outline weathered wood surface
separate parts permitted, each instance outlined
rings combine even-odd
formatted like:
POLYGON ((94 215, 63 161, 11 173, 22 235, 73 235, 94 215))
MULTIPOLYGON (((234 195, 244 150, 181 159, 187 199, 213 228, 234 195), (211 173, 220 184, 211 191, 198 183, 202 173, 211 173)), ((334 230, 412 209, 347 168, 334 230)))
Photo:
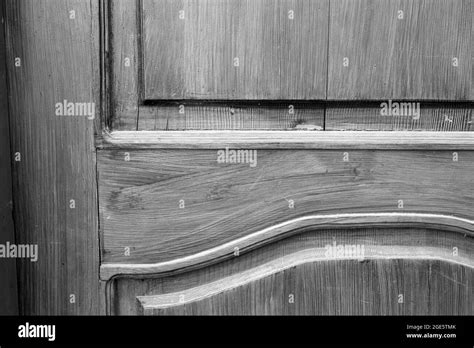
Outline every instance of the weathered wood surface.
POLYGON ((472 217, 472 206, 474 202, 474 191, 472 184, 472 173, 474 169, 474 152, 458 151, 458 162, 453 161, 453 151, 312 151, 258 150, 257 164, 254 168, 247 164, 222 164, 217 162, 217 150, 168 150, 156 151, 108 150, 98 152, 98 169, 103 262, 150 263, 167 261, 197 253, 285 221, 314 214, 395 212, 432 213, 468 218, 472 217), (130 248, 130 256, 125 255, 125 248, 130 248), (294 200, 294 208, 290 208, 289 200, 294 200), (180 200, 184 200, 184 208, 180 208, 180 200), (403 200, 403 208, 399 208, 399 200, 403 200))
POLYGON ((474 298, 471 289, 474 278, 474 239, 457 233, 429 229, 409 228, 365 229, 307 231, 276 242, 217 264, 193 271, 162 277, 149 276, 145 279, 121 278, 114 279, 111 313, 124 315, 135 314, 175 315, 243 315, 247 314, 274 315, 439 315, 472 315, 474 298), (353 257, 330 258, 325 251, 335 244, 339 246, 355 246, 364 251, 353 257), (457 256, 453 256, 453 246, 459 246, 457 256), (401 294, 404 300, 399 303, 401 294))
MULTIPOLYGON (((337 107, 329 107, 326 109, 325 128, 328 131, 345 130, 376 131, 437 131, 441 132, 454 131, 474 131, 474 120, 473 107, 468 105, 436 104, 432 104, 420 103, 419 112, 410 112, 414 109, 410 107, 405 107, 402 115, 395 115, 391 114, 385 115, 381 115, 382 108, 380 104, 376 106, 356 106, 352 105, 337 107)), ((402 104, 397 102, 397 107, 402 104)))
POLYGON ((7 62, 9 79, 12 151, 21 153, 21 161, 14 162, 13 175, 17 244, 38 244, 39 254, 36 264, 24 259, 19 260, 19 278, 20 310, 22 314, 37 315, 58 314, 98 314, 99 282, 98 268, 99 258, 96 180, 94 142, 94 122, 83 116, 55 116, 55 105, 65 99, 71 102, 94 102, 96 106, 95 117, 99 117, 99 82, 98 14, 96 1, 66 0, 22 1, 6 0, 7 62), (21 67, 15 66, 15 57, 21 58, 21 67), (71 295, 75 295, 75 303, 71 303, 71 295), (71 11, 75 11, 75 18, 71 19, 71 11), (75 201, 75 208, 71 208, 71 200, 75 201))
MULTIPOLYGON (((282 222, 244 236, 202 251, 168 261, 156 263, 105 263, 101 265, 101 279, 109 279, 118 275, 140 275, 151 274, 160 275, 186 271, 195 268, 197 264, 201 267, 214 263, 218 260, 231 258, 241 252, 247 252, 258 247, 309 229, 339 229, 361 227, 378 227, 382 228, 397 227, 419 227, 444 230, 459 233, 464 236, 474 237, 474 220, 465 219, 447 215, 419 213, 400 213, 357 213, 308 215, 282 222)), ((401 247, 393 245, 388 248, 378 248, 367 253, 367 257, 374 258, 403 258, 417 256, 417 257, 432 258, 441 255, 433 254, 427 249, 401 247)), ((320 259, 321 253, 311 253, 314 260, 320 259)), ((450 261, 470 264, 469 260, 462 262, 457 257, 450 261)), ((445 255, 443 259, 448 260, 445 255)))
POLYGON ((326 95, 327 49, 329 10, 329 0, 203 0, 143 0, 143 53, 144 99, 324 99, 326 95), (293 11, 294 19, 290 18, 289 11, 293 11), (179 12, 184 11, 182 20, 179 12))
MULTIPOLYGON (((110 70, 110 119, 108 123, 112 130, 177 130, 220 129, 288 129, 279 112, 253 110, 251 105, 236 114, 229 112, 230 107, 218 109, 211 104, 197 107, 184 118, 172 107, 142 105, 141 100, 263 100, 380 100, 459 101, 474 100, 474 20, 474 7, 469 0, 404 0, 400 2, 367 0, 337 1, 330 7, 328 1, 263 0, 253 1, 229 0, 225 1, 207 0, 198 3, 194 0, 145 0, 141 3, 127 0, 111 1, 105 20, 110 23, 107 27, 110 70), (234 58, 239 58, 239 67, 234 66, 234 58), (344 58, 350 59, 347 68, 343 64, 344 58), (289 11, 293 11, 294 19, 289 19, 289 11)), ((330 130, 427 130, 448 131, 473 130, 469 111, 441 105, 426 109, 421 121, 411 121, 405 117, 380 120, 369 110, 356 109, 353 114, 343 108, 328 108, 326 120, 330 130)))
MULTIPOLYGON (((10 147, 10 138, 6 72, 5 49, 4 16, 4 2, 0 0, 0 184, 0 244, 5 245, 6 242, 14 243, 15 239, 14 232, 12 186, 11 169, 12 153, 10 147)), ((17 282, 16 263, 16 259, 10 259, 0 258, 0 315, 14 315, 18 314, 17 282)))
POLYGON ((223 103, 204 102, 197 104, 186 102, 167 103, 159 105, 145 105, 139 107, 140 112, 138 131, 144 131, 177 130, 181 131, 190 130, 321 130, 332 131, 341 130, 386 131, 474 131, 473 107, 465 103, 445 103, 429 104, 422 102, 410 102, 410 106, 406 106, 404 102, 396 102, 401 109, 396 111, 391 108, 387 116, 382 111, 381 102, 373 103, 360 103, 327 104, 293 103, 289 102, 270 105, 266 102, 259 103, 243 102, 236 104, 231 102, 223 103))
POLYGON ((385 102, 346 102, 339 105, 332 103, 326 105, 322 104, 296 103, 277 103, 270 106, 265 103, 254 104, 250 103, 201 103, 197 104, 183 103, 170 103, 153 106, 148 105, 140 107, 139 131, 181 130, 303 130, 350 131, 354 130, 369 131, 435 131, 439 132, 460 131, 474 131, 473 107, 466 103, 444 103, 404 102, 385 102))
POLYGON ((301 103, 278 103, 270 105, 257 105, 243 102, 238 104, 228 103, 224 104, 206 103, 199 105, 184 103, 177 103, 164 106, 144 106, 140 108, 139 130, 299 130, 323 130, 324 124, 324 108, 315 104, 301 103))
POLYGON ((473 29, 474 6, 471 0, 340 0, 331 2, 330 17, 329 52, 328 99, 361 99, 460 100, 474 100, 473 47, 474 33, 473 29), (343 66, 344 58, 348 59, 348 66, 343 66), (399 11, 403 11, 403 19, 399 19, 399 11), (457 58, 457 68, 454 64, 453 58, 457 58))

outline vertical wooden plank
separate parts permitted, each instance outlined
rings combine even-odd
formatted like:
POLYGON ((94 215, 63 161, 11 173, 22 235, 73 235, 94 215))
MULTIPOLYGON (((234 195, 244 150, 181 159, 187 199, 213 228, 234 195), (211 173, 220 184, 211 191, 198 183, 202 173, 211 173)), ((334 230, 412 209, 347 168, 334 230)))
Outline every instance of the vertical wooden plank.
POLYGON ((7 67, 9 75, 12 151, 21 153, 21 161, 14 163, 15 218, 17 233, 17 243, 38 245, 38 261, 19 260, 19 275, 20 309, 22 314, 40 315, 57 314, 97 314, 99 310, 97 195, 96 191, 94 135, 94 121, 76 111, 74 116, 58 116, 58 104, 66 100, 73 103, 95 103, 95 117, 99 117, 98 92, 96 79, 101 75, 97 69, 99 56, 97 48, 98 32, 92 31, 97 12, 98 1, 65 0, 23 1, 7 0, 7 67), (21 65, 15 64, 16 57, 21 59, 21 65))
POLYGON ((130 130, 137 130, 139 93, 138 84, 139 77, 138 74, 140 61, 138 45, 139 39, 138 34, 138 5, 139 1, 121 0, 109 1, 110 18, 109 37, 109 43, 110 57, 113 57, 110 62, 111 111, 112 115, 109 126, 113 129, 130 130))
POLYGON ((192 0, 143 0, 144 70, 144 99, 151 99, 292 99, 304 100, 313 99, 326 99, 328 0, 229 0, 225 1, 209 0, 200 1, 192 0))
MULTIPOLYGON (((13 203, 12 192, 11 169, 12 154, 10 150, 10 141, 9 120, 7 94, 6 69, 5 54, 4 9, 4 2, 0 0, 0 184, 0 244, 5 246, 7 242, 15 244, 13 216, 12 213, 13 203)), ((2 257, 0 260, 0 315, 17 315, 18 311, 16 259, 7 259, 2 257)))
POLYGON ((472 100, 472 59, 473 41, 472 32, 473 6, 470 0, 339 0, 331 3, 330 24, 329 55, 328 99, 379 99, 472 100))

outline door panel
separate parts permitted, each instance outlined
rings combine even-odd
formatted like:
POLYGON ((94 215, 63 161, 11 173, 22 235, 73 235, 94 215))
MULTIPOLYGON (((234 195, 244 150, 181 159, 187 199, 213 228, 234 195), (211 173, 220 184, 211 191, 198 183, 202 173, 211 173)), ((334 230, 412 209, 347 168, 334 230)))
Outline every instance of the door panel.
MULTIPOLYGON (((39 245, 38 263, 18 260, 20 312, 24 314, 102 314, 105 301, 113 314, 472 314, 473 247, 474 145, 472 133, 407 133, 307 132, 298 130, 365 129, 380 121, 371 121, 374 110, 352 111, 348 118, 340 99, 404 99, 464 101, 472 97, 472 3, 468 0, 333 1, 325 0, 115 0, 111 1, 45 0, 35 2, 6 0, 6 59, 11 127, 11 154, 21 154, 12 167, 16 243, 39 245), (95 103, 95 118, 57 115, 58 102, 95 103), (326 247, 334 242, 339 246, 364 246, 364 257, 328 257, 326 247), (121 132, 139 129, 168 130, 195 129, 249 129, 245 132, 121 132), (243 151, 245 160, 236 164, 227 150, 243 151), (295 132, 268 132, 255 129, 291 129, 295 132), (244 151, 257 151, 254 164, 244 151), (394 17, 402 7, 403 23, 394 17), (344 68, 341 60, 347 56, 350 64, 344 68), (364 121, 354 128, 355 118, 364 121)), ((440 104, 426 111, 422 120, 396 127, 399 118, 377 128, 448 130, 472 130, 472 106, 466 103, 456 108, 440 104)))
POLYGON ((207 0, 203 1, 189 0, 143 0, 143 57, 144 99, 324 99, 326 88, 327 56, 328 0, 207 0))
POLYGON ((474 277, 474 240, 471 234, 467 239, 461 234, 438 230, 413 228, 361 229, 337 230, 309 230, 274 242, 252 251, 239 254, 228 260, 197 270, 162 276, 144 275, 138 279, 122 276, 112 280, 112 313, 123 315, 137 314, 154 315, 370 315, 472 315, 473 299, 471 288, 474 277), (458 247, 458 255, 453 257, 453 247, 458 247))
POLYGON ((102 229, 102 260, 106 263, 148 263, 161 262, 193 254, 280 223, 317 214, 368 213, 391 213, 395 212, 432 213, 470 218, 474 202, 472 175, 474 168, 474 152, 464 151, 457 152, 458 161, 453 161, 453 151, 374 151, 252 150, 255 167, 250 163, 230 163, 233 149, 221 150, 99 150, 98 160, 100 217, 102 229), (225 157, 226 150, 229 155, 227 163, 219 163, 219 153, 225 157), (130 253, 123 253, 129 247, 130 253))
POLYGON ((106 16, 107 58, 110 63, 110 98, 111 112, 107 124, 114 130, 240 130, 250 129, 283 130, 408 130, 461 131, 473 129, 472 106, 462 102, 474 100, 473 42, 474 36, 473 6, 470 0, 381 0, 336 1, 329 7, 329 0, 257 0, 205 0, 146 0, 140 1, 117 0, 108 3, 106 16), (380 106, 369 103, 388 100, 421 102, 420 114, 397 114, 384 117, 380 106), (297 111, 288 112, 289 105, 297 111))
POLYGON ((472 31, 473 9, 471 0, 338 0, 331 3, 329 53, 328 99, 394 99, 427 100, 474 100, 472 64, 474 35, 472 31))

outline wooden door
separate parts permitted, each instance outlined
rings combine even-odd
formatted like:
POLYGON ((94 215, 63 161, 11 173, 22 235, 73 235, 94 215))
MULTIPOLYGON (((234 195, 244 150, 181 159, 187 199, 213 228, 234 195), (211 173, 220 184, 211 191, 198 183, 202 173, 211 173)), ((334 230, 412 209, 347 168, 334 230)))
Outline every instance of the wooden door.
POLYGON ((61 0, 22 1, 6 0, 5 20, 13 190, 16 243, 39 245, 39 261, 18 260, 18 288, 21 314, 207 314, 292 314, 296 315, 353 314, 473 314, 474 194, 472 183, 474 159, 472 72, 472 7, 467 0, 431 1, 307 0, 182 0, 105 1, 61 0), (380 118, 380 103, 391 98, 422 101, 420 118, 380 118), (404 49, 418 45, 419 49, 410 59, 386 54, 390 48, 404 49), (459 40, 442 44, 432 38, 433 33, 448 39, 456 34, 459 40), (384 81, 394 71, 406 77, 404 88, 400 78, 384 81), (404 22, 397 22, 399 6, 404 12, 404 22), (457 67, 443 54, 459 58, 457 67), (441 20, 442 28, 433 27, 433 18, 441 20), (423 36, 410 36, 413 27, 423 36))
POLYGON ((468 1, 378 1, 218 1, 116 0, 107 7, 108 36, 107 47, 111 62, 108 131, 103 137, 97 160, 101 241, 101 279, 105 282, 108 314, 296 314, 464 314, 472 312, 472 207, 474 194, 470 189, 472 166, 472 135, 456 133, 472 129, 471 52, 472 7, 468 1), (391 99, 421 101, 420 118, 398 117, 380 118, 380 103, 391 99), (321 130, 402 130, 407 132, 346 133, 321 130), (452 36, 456 31, 457 41, 438 40, 452 36), (398 22, 398 9, 403 11, 404 21, 398 22), (332 257, 330 248, 344 252, 332 257), (452 57, 463 63, 454 67, 452 57))

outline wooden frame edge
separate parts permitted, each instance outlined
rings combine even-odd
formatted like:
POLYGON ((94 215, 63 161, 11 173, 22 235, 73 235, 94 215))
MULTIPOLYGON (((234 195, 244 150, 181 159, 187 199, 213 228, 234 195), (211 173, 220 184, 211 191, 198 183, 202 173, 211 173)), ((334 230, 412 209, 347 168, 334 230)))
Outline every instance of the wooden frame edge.
POLYGON ((110 132, 105 129, 96 144, 99 149, 127 148, 160 149, 221 149, 227 147, 261 149, 334 149, 393 150, 474 150, 474 132, 417 132, 395 131, 391 132, 379 131, 370 132, 366 131, 118 131, 110 132))

